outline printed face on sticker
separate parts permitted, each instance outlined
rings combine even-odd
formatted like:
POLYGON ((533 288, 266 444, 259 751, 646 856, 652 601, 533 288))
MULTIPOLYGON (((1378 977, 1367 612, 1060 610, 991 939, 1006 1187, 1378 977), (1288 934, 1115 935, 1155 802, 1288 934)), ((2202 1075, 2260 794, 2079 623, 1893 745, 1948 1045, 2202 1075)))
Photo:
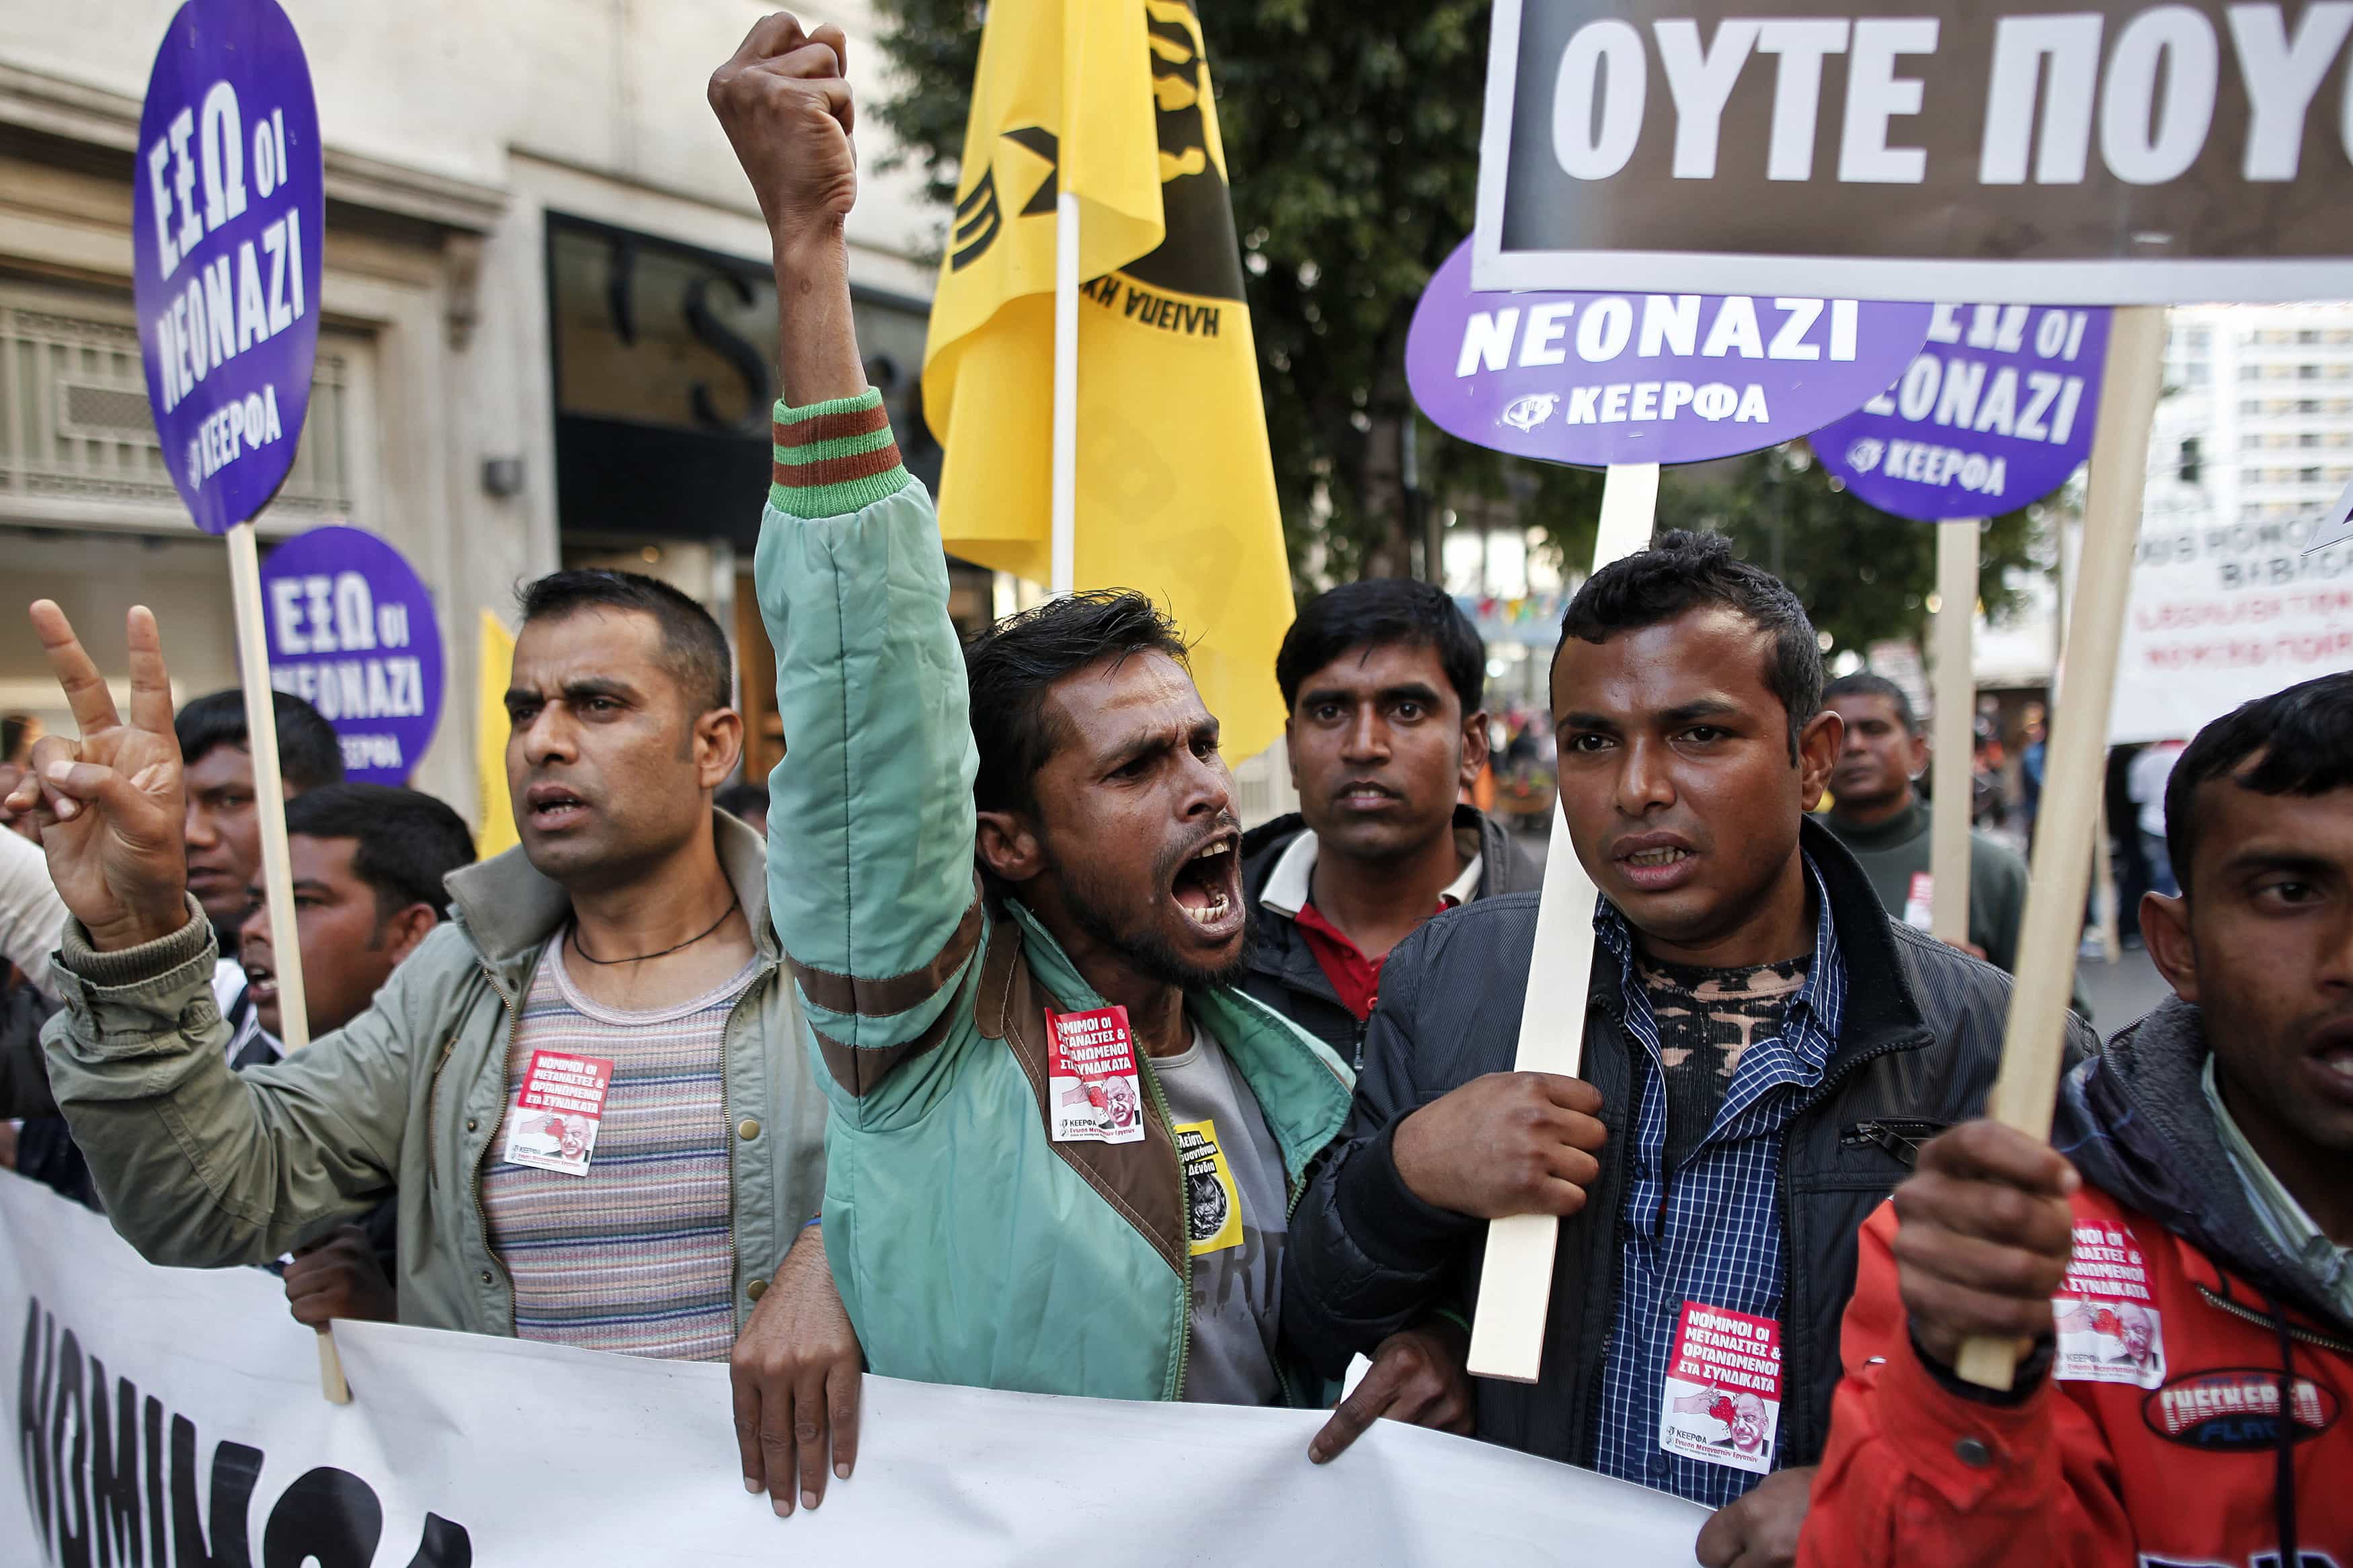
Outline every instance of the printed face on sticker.
POLYGON ((1743 1454, 1755 1455, 1761 1451, 1766 1442, 1768 1427, 1767 1412, 1762 1398, 1754 1393, 1744 1392, 1735 1396, 1733 1415, 1730 1424, 1730 1440, 1733 1447, 1743 1454))

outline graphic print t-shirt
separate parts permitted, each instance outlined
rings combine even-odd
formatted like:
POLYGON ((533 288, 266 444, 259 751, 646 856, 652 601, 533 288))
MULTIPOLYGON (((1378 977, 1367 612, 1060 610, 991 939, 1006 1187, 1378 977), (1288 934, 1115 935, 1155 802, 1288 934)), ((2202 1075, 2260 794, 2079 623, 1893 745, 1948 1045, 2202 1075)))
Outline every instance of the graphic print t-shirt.
POLYGON ((1274 1404, 1281 1389, 1275 1369, 1282 1251, 1287 1232, 1287 1187, 1280 1150, 1250 1089, 1218 1044, 1197 1026, 1189 1047, 1182 1055, 1151 1061, 1171 1113, 1172 1130, 1186 1173, 1191 1261, 1191 1342, 1181 1397, 1189 1402, 1258 1405, 1274 1404))

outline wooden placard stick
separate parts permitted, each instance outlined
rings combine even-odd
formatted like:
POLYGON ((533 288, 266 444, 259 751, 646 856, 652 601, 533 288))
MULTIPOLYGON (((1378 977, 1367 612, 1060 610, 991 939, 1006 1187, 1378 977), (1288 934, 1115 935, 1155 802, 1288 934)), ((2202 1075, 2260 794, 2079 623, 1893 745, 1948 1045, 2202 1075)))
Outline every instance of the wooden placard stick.
MULTIPOLYGON (((284 809, 284 799, 254 525, 248 521, 232 526, 226 533, 241 676, 255 784, 268 919, 280 996, 281 1043, 288 1053, 305 1047, 309 1041, 306 1002, 284 809)), ((352 1397, 329 1330, 322 1328, 318 1335, 322 1392, 331 1404, 347 1404, 352 1397)))
MULTIPOLYGON (((1592 919, 1599 890, 1577 860, 1557 798, 1554 811, 1514 1068, 1576 1077, 1582 1069, 1583 1040, 1594 941, 1592 919)), ((1468 1370, 1473 1374, 1533 1384, 1539 1375, 1559 1223, 1553 1215, 1525 1214, 1490 1221, 1468 1355, 1468 1370)), ((1594 571, 1648 545, 1653 525, 1660 471, 1656 463, 1609 467, 1593 560, 1594 571)))
MULTIPOLYGON (((2092 453, 2082 551, 2071 614, 2063 683, 2049 723, 2046 770, 2001 1066, 1987 1108, 1990 1118, 2039 1137, 2048 1136, 2063 1054, 2063 1033, 2093 856, 2092 837, 2102 794, 2111 699, 2144 491, 2150 426, 2158 395, 2166 315, 2160 306, 2118 308, 2113 318, 2092 453)), ((1980 1386, 2008 1390, 2014 1378, 2020 1346, 2007 1340, 1979 1338, 1964 1342, 1956 1366, 1959 1376, 1980 1386)))
POLYGON ((1936 660, 1932 678, 1931 934, 1944 942, 1960 944, 1968 938, 1969 837, 1972 816, 1975 689, 1973 677, 1973 623, 1978 594, 1980 521, 1972 519, 1937 523, 1937 607, 1932 634, 1936 660))

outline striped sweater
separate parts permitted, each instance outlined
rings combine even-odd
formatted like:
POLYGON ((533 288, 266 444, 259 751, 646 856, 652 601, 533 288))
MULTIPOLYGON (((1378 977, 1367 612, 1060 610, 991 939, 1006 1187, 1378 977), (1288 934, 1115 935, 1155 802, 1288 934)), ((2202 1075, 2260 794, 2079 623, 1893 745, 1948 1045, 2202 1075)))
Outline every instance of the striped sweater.
POLYGON ((508 1050, 506 1100, 511 1112, 533 1052, 550 1050, 609 1060, 614 1067, 589 1168, 582 1177, 505 1162, 502 1127, 481 1181, 490 1241, 513 1280, 515 1332, 519 1338, 662 1359, 723 1360, 733 1348, 730 1131, 723 1077, 724 1029, 730 1014, 754 975, 755 964, 705 995, 658 1012, 625 1013, 601 1006, 577 992, 566 972, 561 931, 541 959, 508 1050))

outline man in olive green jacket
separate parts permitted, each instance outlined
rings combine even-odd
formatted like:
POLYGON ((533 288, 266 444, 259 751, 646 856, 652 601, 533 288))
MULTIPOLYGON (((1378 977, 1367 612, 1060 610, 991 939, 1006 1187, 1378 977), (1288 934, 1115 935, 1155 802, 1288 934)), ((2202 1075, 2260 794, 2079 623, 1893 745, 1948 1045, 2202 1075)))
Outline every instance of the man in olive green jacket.
POLYGON ((807 1226, 821 1201, 823 1104, 798 1045, 798 1011, 768 919, 762 840, 712 804, 741 752, 726 641, 705 610, 668 585, 624 573, 565 572, 530 584, 506 700, 512 729, 505 757, 521 847, 448 878, 453 917, 400 966, 364 1014, 274 1066, 233 1072, 223 1058, 212 927, 185 890, 180 759, 155 623, 143 608, 130 616, 132 695, 127 723, 55 604, 37 603, 32 616, 80 727, 79 742, 47 737, 9 806, 36 812, 52 879, 70 914, 50 978, 66 1006, 45 1034, 49 1079, 120 1232, 155 1263, 199 1268, 264 1262, 397 1196, 399 1313, 409 1323, 652 1355, 731 1360, 746 1485, 771 1490, 781 1513, 824 1478, 795 1476, 793 1396, 835 1382, 854 1395, 859 1358, 845 1324, 826 1332, 822 1249, 807 1226), (532 1063, 546 1050, 610 1059, 601 1130, 577 1169, 550 1165, 505 1136, 532 1063), (768 1292, 782 1265, 812 1288, 768 1292))

